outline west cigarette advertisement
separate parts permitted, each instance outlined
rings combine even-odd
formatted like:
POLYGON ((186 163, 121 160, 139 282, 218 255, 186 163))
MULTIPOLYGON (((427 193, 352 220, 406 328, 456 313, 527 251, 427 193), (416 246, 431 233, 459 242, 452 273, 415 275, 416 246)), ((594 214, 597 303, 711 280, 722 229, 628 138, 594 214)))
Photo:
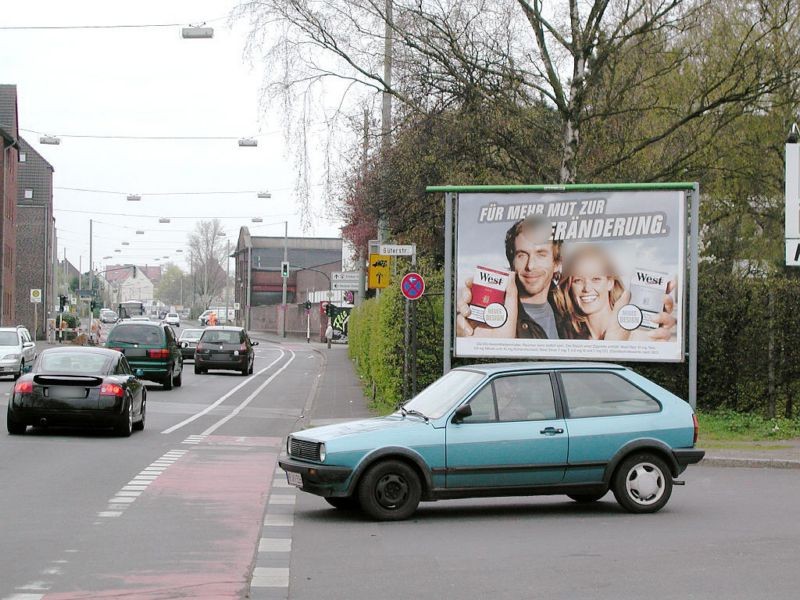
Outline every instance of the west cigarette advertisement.
POLYGON ((684 191, 611 191, 607 192, 541 193, 460 193, 457 204, 457 270, 455 308, 455 356, 470 357, 679 362, 684 358, 684 335, 685 195, 684 191))

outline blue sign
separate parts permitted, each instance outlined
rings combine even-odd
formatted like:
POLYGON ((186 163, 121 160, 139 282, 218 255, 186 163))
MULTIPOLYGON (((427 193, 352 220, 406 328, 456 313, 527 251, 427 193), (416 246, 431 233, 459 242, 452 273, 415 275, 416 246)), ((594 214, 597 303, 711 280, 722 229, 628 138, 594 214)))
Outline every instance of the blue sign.
POLYGON ((401 291, 404 297, 410 300, 417 300, 423 295, 425 288, 424 278, 417 273, 412 272, 405 275, 401 281, 401 291))

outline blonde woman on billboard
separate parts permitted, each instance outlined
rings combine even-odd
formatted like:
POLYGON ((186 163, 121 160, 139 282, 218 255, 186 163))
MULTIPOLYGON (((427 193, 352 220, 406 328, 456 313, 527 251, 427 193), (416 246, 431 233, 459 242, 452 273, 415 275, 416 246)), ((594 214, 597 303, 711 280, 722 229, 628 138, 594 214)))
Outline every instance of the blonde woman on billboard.
POLYGON ((676 285, 671 281, 664 299, 663 311, 652 319, 659 326, 655 329, 638 329, 631 332, 619 326, 617 316, 619 309, 630 302, 630 292, 626 290, 619 275, 606 251, 599 245, 585 244, 574 249, 566 259, 557 301, 563 313, 568 315, 571 332, 575 339, 610 340, 625 340, 634 339, 656 341, 664 341, 672 338, 677 320, 673 315, 674 303, 670 294, 676 285))

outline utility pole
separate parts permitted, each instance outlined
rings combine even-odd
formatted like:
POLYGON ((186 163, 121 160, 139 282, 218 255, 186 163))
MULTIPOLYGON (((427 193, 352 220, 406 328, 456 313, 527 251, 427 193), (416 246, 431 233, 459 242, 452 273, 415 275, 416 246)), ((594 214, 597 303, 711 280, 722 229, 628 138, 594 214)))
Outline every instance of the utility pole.
POLYGON ((93 220, 90 219, 89 261, 89 289, 92 294, 90 297, 89 314, 89 336, 91 340, 93 328, 93 316, 92 303, 94 298, 93 283, 92 259, 93 257, 93 220))
POLYGON ((230 240, 226 238, 226 271, 225 294, 225 307, 226 305, 225 318, 227 322, 229 319, 229 284, 230 278, 229 274, 230 268, 230 240))
MULTIPOLYGON (((287 287, 288 277, 282 277, 282 337, 286 337, 286 328, 287 306, 287 287)), ((285 226, 284 241, 284 252, 283 261, 288 263, 288 221, 283 222, 285 226)))

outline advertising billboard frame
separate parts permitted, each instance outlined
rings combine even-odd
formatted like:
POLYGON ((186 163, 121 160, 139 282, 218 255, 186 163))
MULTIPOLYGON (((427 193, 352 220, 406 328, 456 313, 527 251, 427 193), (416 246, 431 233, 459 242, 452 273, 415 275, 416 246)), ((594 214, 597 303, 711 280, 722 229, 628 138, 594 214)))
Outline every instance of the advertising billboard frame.
MULTIPOLYGON (((455 313, 454 298, 456 278, 456 256, 455 252, 459 194, 490 193, 502 194, 575 192, 676 191, 684 192, 683 223, 683 235, 686 245, 682 250, 684 283, 679 291, 682 295, 682 305, 687 310, 681 316, 685 343, 688 342, 688 350, 685 354, 689 369, 689 401, 692 406, 696 406, 697 364, 698 249, 699 243, 699 184, 695 182, 672 182, 666 183, 581 184, 547 185, 500 185, 430 186, 425 190, 429 193, 445 193, 445 265, 443 366, 445 373, 450 370, 455 348, 455 313)), ((676 362, 672 359, 657 362, 676 362)))

